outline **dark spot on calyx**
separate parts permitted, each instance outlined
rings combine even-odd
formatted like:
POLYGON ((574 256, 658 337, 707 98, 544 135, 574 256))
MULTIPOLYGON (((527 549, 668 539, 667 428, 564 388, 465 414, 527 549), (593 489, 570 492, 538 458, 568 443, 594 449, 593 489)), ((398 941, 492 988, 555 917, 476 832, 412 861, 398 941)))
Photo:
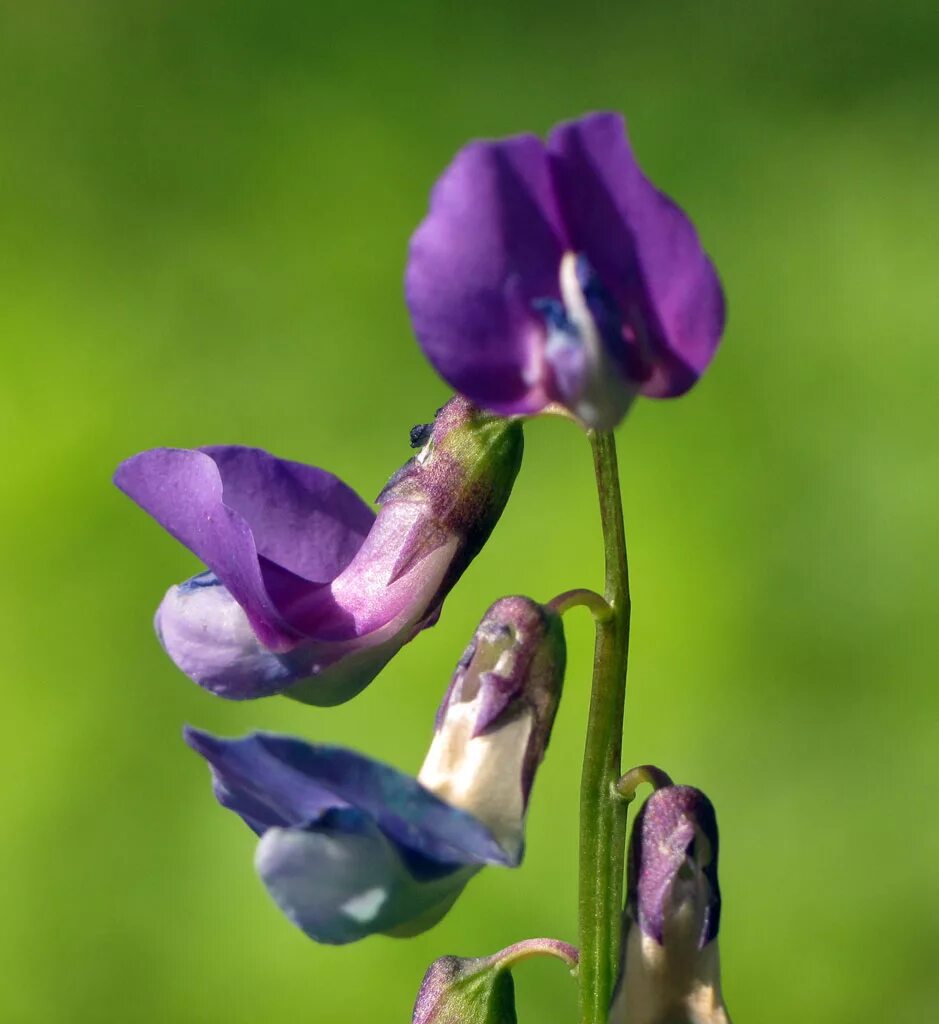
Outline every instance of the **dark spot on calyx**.
POLYGON ((409 433, 409 441, 411 448, 418 449, 423 447, 429 441, 433 427, 433 423, 425 423, 413 426, 409 433))

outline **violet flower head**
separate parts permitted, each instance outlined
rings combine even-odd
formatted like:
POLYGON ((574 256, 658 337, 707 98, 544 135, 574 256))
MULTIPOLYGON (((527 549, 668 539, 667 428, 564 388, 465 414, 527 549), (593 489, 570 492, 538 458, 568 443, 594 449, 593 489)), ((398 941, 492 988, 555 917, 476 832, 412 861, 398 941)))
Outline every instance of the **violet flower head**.
POLYGON ((415 331, 428 359, 445 380, 476 403, 504 414, 534 415, 557 402, 589 427, 609 430, 621 420, 635 396, 670 397, 685 393, 705 370, 719 342, 724 326, 724 299, 718 277, 684 211, 649 182, 636 163, 621 116, 602 112, 556 126, 544 142, 533 134, 471 143, 460 150, 433 189, 429 213, 412 238, 404 288, 415 331))
POLYGON ((255 865, 270 894, 290 920, 316 941, 342 945, 378 933, 401 937, 423 932, 442 918, 470 879, 486 864, 516 867, 522 859, 524 822, 534 770, 543 756, 559 698, 564 668, 564 643, 559 616, 524 598, 498 601, 483 620, 469 653, 460 663, 437 722, 433 744, 417 779, 351 750, 258 732, 241 740, 222 739, 188 728, 186 741, 210 763, 217 800, 236 813, 260 836, 255 865))
POLYGON ((523 445, 520 425, 483 413, 458 396, 441 409, 434 422, 411 433, 423 450, 392 477, 380 496, 378 516, 348 487, 327 471, 280 459, 258 449, 224 445, 193 450, 156 449, 136 455, 117 468, 115 484, 204 562, 208 570, 170 589, 156 613, 156 630, 165 650, 181 670, 212 693, 235 700, 283 693, 308 703, 326 705, 345 702, 367 685, 404 643, 437 619, 444 598, 485 542, 504 508, 519 468, 523 445))
POLYGON ((730 1024, 721 990, 718 942, 721 902, 718 880, 718 833, 714 808, 702 791, 687 786, 665 785, 650 796, 634 822, 630 843, 622 970, 610 1015, 610 1024, 730 1024))

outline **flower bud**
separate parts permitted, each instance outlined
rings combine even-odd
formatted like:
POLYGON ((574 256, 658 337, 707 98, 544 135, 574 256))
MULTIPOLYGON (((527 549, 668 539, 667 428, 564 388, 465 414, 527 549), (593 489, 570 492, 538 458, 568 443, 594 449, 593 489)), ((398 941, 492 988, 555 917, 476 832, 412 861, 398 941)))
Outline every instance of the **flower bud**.
POLYGON ((544 756, 561 693, 566 657, 564 634, 559 614, 524 597, 503 598, 490 607, 457 667, 453 681, 438 712, 434 738, 418 778, 423 785, 450 804, 467 811, 486 824, 505 849, 521 853, 525 814, 534 772, 544 756))
POLYGON ((444 957, 434 962, 425 974, 413 1012, 412 1024, 516 1024, 514 984, 510 970, 520 961, 539 955, 558 957, 573 970, 577 967, 578 951, 564 942, 550 939, 531 939, 516 944, 492 956, 477 958, 444 957))
POLYGON ((688 786, 667 785, 657 790, 645 804, 634 822, 630 844, 622 971, 610 1014, 610 1024, 730 1024, 721 991, 718 943, 721 902, 718 880, 718 833, 714 808, 703 792, 688 786))

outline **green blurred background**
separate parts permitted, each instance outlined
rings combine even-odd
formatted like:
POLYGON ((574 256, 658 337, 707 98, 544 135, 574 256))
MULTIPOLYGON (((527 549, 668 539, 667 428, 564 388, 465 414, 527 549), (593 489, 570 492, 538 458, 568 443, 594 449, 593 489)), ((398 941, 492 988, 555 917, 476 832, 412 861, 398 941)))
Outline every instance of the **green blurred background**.
MULTIPOLYGON (((514 499, 492 540, 448 602, 440 625, 409 646, 362 697, 337 710, 313 710, 278 700, 235 706, 198 691, 161 654, 149 622, 165 587, 197 570, 191 557, 109 485, 118 460, 148 446, 243 442, 335 470, 368 497, 409 454, 406 434, 447 396, 413 343, 400 290, 406 244, 437 174, 467 138, 537 129, 596 107, 623 110, 645 169, 692 213, 725 279, 732 319, 724 346, 706 380, 681 403, 640 403, 619 432, 636 607, 625 757, 658 763, 713 796, 722 828, 724 983, 736 1021, 924 1024, 939 1004, 939 832, 934 809, 939 758, 936 391, 939 384, 939 5, 923 2, 656 3, 356 4, 158 0, 0 1, 0 289, 4 687, 0 796, 0 1020, 5 1024, 405 1020, 425 966, 442 953, 483 954, 535 933, 575 940, 576 805, 591 639, 586 615, 571 618, 569 687, 530 813, 528 858, 519 873, 484 872, 440 927, 409 943, 377 938, 342 950, 315 947, 279 915, 252 872, 253 836, 212 801, 204 767, 179 741, 182 722, 233 734, 260 727, 352 744, 409 770, 419 766, 451 667, 489 600, 515 590, 542 597, 602 579, 588 447, 570 424, 535 421, 514 499)), ((558 964, 519 970, 521 1024, 573 1021, 575 989, 558 964)))

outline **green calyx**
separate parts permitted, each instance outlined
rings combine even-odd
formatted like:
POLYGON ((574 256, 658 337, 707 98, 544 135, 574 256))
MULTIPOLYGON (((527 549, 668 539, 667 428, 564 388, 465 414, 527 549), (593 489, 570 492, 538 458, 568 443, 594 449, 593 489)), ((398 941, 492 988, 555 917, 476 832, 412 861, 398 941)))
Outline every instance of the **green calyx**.
POLYGON ((426 973, 415 1005, 412 1024, 517 1024, 513 981, 511 970, 517 963, 535 956, 552 956, 562 960, 574 973, 578 960, 577 950, 565 943, 551 939, 530 939, 516 944, 489 957, 466 959, 450 956, 435 961, 426 973))
POLYGON ((470 537, 479 536, 485 540, 508 501, 522 461, 524 442, 521 422, 500 417, 478 409, 459 396, 440 409, 424 453, 428 472, 425 483, 438 518, 470 537))
POLYGON ((492 965, 491 958, 464 960, 454 957, 446 957, 435 962, 428 972, 421 990, 412 1024, 517 1024, 513 978, 509 971, 492 965))

